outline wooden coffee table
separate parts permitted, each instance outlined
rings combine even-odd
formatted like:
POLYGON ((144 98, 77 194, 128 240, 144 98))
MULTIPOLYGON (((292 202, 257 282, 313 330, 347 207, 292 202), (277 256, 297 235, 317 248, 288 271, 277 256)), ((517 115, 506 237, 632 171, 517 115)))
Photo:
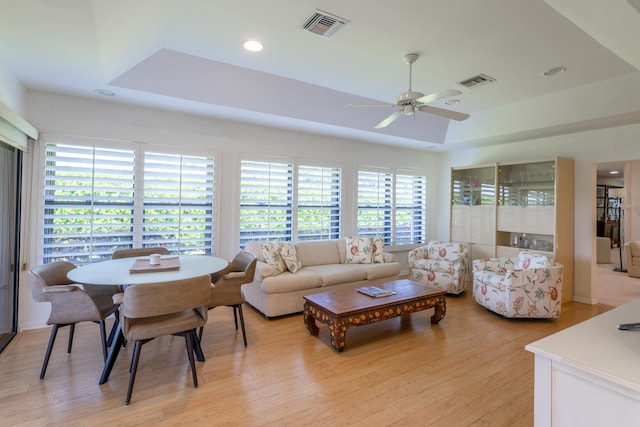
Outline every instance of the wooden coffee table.
POLYGON ((386 289, 396 291, 395 295, 376 298, 362 294, 354 289, 347 289, 327 292, 304 296, 305 301, 303 315, 305 325, 311 335, 317 336, 319 332, 316 321, 329 325, 332 345, 337 352, 343 352, 346 346, 345 339, 347 329, 353 325, 360 326, 427 309, 435 308, 435 312, 431 318, 431 323, 436 324, 445 317, 446 312, 445 291, 430 288, 407 279, 403 279, 382 284, 377 286, 386 289))

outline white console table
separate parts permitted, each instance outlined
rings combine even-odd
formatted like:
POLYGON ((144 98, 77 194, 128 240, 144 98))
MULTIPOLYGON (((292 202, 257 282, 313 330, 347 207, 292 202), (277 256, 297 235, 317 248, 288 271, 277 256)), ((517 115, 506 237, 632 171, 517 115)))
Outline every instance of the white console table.
POLYGON ((622 331, 616 329, 617 324, 640 322, 640 298, 547 337, 529 344, 525 348, 535 355, 534 426, 539 427, 586 426, 640 426, 640 331, 622 331))

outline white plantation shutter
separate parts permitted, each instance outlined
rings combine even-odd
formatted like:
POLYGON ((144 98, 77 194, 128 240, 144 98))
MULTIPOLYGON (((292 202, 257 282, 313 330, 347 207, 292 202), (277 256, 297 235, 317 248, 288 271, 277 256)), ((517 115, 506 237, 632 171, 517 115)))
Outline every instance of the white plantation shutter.
POLYGON ((340 237, 341 173, 340 168, 329 168, 305 166, 298 167, 297 240, 335 239, 340 237))
POLYGON ((358 175, 358 201, 357 224, 358 234, 374 237, 383 237, 386 245, 399 245, 424 243, 426 234, 426 177, 386 172, 359 170, 358 175))
POLYGON ((43 244, 43 263, 47 263, 60 259, 65 259, 76 264, 81 264, 110 258, 112 251, 123 244, 128 244, 133 241, 135 165, 136 158, 134 150, 121 150, 102 148, 91 146, 79 146, 47 144, 45 159, 44 213, 43 244))
POLYGON ((293 203, 293 166, 289 164, 272 163, 248 161, 241 161, 240 202, 240 244, 242 248, 248 241, 283 240, 292 240, 293 203))
POLYGON ((426 178, 421 176, 401 175, 396 175, 395 198, 395 245, 423 243, 425 239, 426 209, 426 178))
POLYGON ((174 252, 197 254, 211 253, 214 237, 214 163, 213 158, 145 152, 144 157, 144 190, 143 205, 142 246, 163 246, 174 252))
POLYGON ((358 199, 357 226, 358 234, 373 237, 383 237, 385 240, 385 245, 390 245, 392 236, 392 175, 389 173, 383 173, 364 171, 358 171, 358 199))
POLYGON ((166 247, 173 253, 212 253, 214 241, 214 158, 173 154, 147 153, 138 158, 136 149, 118 149, 87 144, 81 145, 48 143, 45 147, 44 223, 42 245, 43 263, 64 259, 79 265, 111 258, 112 251, 120 249, 161 245, 166 247))

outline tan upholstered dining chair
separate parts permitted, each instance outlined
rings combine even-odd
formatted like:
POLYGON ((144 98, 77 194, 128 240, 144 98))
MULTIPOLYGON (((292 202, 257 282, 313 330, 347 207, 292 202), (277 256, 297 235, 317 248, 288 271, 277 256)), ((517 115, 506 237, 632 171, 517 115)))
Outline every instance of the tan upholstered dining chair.
POLYGON ((125 288, 120 309, 120 320, 122 327, 122 334, 127 341, 135 343, 130 369, 130 378, 125 402, 127 406, 130 402, 142 345, 157 337, 168 335, 184 335, 192 374, 194 388, 198 388, 198 384, 194 356, 194 340, 198 340, 195 331, 207 322, 207 309, 210 299, 210 275, 194 278, 147 284, 132 285, 125 288))
POLYGON ((40 302, 47 302, 51 304, 51 311, 46 324, 53 325, 40 375, 40 380, 44 378, 59 327, 70 326, 67 353, 71 353, 74 333, 76 323, 87 321, 97 322, 100 326, 100 340, 104 359, 106 359, 107 351, 105 319, 112 314, 117 312, 117 306, 112 302, 110 297, 94 298, 79 285, 74 283, 67 278, 67 273, 76 268, 74 264, 66 261, 58 261, 48 264, 40 265, 31 269, 28 273, 28 281, 34 300, 40 302))
POLYGON ((169 255, 169 251, 166 247, 162 247, 158 246, 159 247, 132 248, 134 249, 123 249, 117 250, 112 253, 112 259, 116 259, 147 256, 154 254, 169 255))
MULTIPOLYGON (((209 310, 219 306, 229 306, 233 308, 234 312, 234 319, 236 331, 238 328, 238 317, 239 317, 245 348, 247 345, 247 341, 242 308, 242 305, 245 301, 241 286, 246 283, 251 283, 254 279, 257 259, 254 255, 246 251, 240 251, 229 264, 226 269, 212 275, 211 298, 209 310)), ((203 328, 200 328, 200 339, 202 338, 203 328)))

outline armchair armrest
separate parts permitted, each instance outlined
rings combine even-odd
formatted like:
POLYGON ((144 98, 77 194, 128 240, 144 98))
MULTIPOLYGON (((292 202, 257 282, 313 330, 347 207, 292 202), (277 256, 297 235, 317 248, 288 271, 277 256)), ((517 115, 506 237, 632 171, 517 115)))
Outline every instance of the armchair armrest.
POLYGON ((408 261, 409 267, 414 267, 414 263, 416 260, 423 259, 427 259, 428 257, 428 247, 426 246, 422 246, 417 248, 416 248, 408 252, 408 261))
POLYGON ((229 280, 234 279, 241 279, 247 277, 246 272, 230 272, 225 275, 224 274, 224 278, 229 280))
POLYGON ((73 292, 81 290, 79 286, 73 285, 56 285, 54 286, 47 286, 43 289, 42 293, 56 293, 73 292))

